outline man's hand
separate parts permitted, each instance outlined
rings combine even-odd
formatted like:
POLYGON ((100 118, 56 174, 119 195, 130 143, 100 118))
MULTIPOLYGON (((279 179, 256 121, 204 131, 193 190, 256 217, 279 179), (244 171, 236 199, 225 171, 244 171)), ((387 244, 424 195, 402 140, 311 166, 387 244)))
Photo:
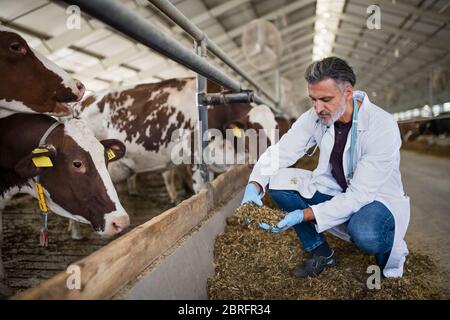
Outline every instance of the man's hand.
POLYGON ((261 223, 259 226, 267 231, 274 232, 276 233, 285 231, 291 227, 302 222, 304 218, 303 210, 296 210, 288 213, 283 219, 279 221, 276 227, 273 227, 265 223, 261 223))
POLYGON ((242 200, 241 205, 252 202, 258 206, 260 207, 262 206, 262 202, 259 196, 260 190, 259 191, 259 186, 255 183, 250 182, 247 186, 242 200))

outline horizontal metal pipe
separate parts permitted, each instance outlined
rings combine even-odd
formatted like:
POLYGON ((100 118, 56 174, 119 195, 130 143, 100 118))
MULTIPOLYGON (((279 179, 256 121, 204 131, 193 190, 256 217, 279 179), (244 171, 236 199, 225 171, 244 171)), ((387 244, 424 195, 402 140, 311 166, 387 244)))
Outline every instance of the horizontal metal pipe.
POLYGON ((249 91, 242 91, 244 92, 236 93, 226 93, 208 94, 204 96, 205 103, 208 105, 218 105, 222 104, 241 103, 249 103, 254 102, 254 96, 253 92, 249 91))
POLYGON ((65 2, 79 6, 82 11, 89 14, 117 30, 188 68, 214 81, 235 92, 241 92, 241 85, 235 80, 225 75, 217 68, 207 63, 193 52, 189 50, 157 29, 156 27, 144 18, 138 15, 124 5, 116 1, 108 0, 64 0, 65 2))
POLYGON ((207 35, 201 30, 194 24, 183 14, 173 5, 169 1, 163 0, 149 0, 150 4, 151 3, 184 30, 190 35, 197 41, 201 41, 207 35))
POLYGON ((247 73, 230 58, 227 55, 224 51, 211 40, 206 37, 205 33, 189 20, 186 16, 167 0, 149 0, 149 1, 190 35, 197 41, 201 41, 205 36, 206 38, 207 48, 216 56, 248 82, 256 89, 267 97, 272 103, 276 103, 275 99, 264 91, 247 73))

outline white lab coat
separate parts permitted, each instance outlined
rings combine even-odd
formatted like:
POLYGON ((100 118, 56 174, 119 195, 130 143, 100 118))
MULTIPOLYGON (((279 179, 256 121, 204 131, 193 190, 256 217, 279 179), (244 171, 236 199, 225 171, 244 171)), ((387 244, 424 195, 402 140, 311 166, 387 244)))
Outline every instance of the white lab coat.
MULTIPOLYGON (((383 272, 386 277, 401 277, 403 273, 403 265, 408 252, 404 237, 409 223, 410 213, 409 197, 404 192, 399 168, 401 140, 398 125, 391 115, 369 101, 365 92, 355 91, 353 96, 362 102, 358 115, 358 126, 356 148, 356 155, 354 159, 354 176, 345 193, 332 176, 329 160, 334 143, 334 125, 327 127, 318 122, 318 116, 313 108, 301 115, 288 132, 282 137, 278 143, 268 148, 255 165, 249 180, 258 182, 265 189, 268 184, 270 189, 283 190, 297 190, 304 198, 311 198, 316 191, 335 196, 330 200, 311 207, 314 212, 317 232, 329 231, 346 240, 350 239, 344 222, 348 221, 352 214, 364 206, 376 200, 381 202, 392 212, 395 222, 395 233, 392 251, 383 272), (318 166, 314 171, 292 168, 286 168, 296 162, 315 143, 319 144, 320 154, 318 166)), ((347 162, 349 157, 351 136, 349 132, 343 156, 344 173, 347 177, 347 162)))

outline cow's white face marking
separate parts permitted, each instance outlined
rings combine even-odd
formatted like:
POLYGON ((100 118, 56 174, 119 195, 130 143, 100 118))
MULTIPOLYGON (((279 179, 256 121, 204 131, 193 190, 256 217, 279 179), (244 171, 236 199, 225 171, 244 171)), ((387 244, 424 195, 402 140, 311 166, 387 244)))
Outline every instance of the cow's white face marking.
POLYGON ((42 63, 46 68, 56 74, 60 77, 62 78, 62 84, 73 92, 78 92, 79 90, 77 87, 75 80, 66 72, 61 68, 54 63, 52 62, 43 55, 35 50, 31 48, 30 47, 31 50, 34 54, 42 63))

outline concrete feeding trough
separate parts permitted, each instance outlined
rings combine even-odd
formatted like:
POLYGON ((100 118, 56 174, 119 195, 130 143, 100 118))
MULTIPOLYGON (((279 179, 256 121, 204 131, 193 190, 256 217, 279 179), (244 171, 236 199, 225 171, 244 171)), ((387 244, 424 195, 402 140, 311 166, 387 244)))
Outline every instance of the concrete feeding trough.
POLYGON ((214 275, 213 252, 215 237, 224 230, 226 217, 232 215, 239 205, 250 171, 248 166, 243 165, 234 167, 211 182, 208 188, 141 225, 92 254, 71 265, 70 272, 62 272, 34 288, 25 291, 13 297, 13 299, 186 299, 207 299, 207 278, 214 275), (70 285, 73 278, 73 270, 79 270, 80 289, 70 285))

